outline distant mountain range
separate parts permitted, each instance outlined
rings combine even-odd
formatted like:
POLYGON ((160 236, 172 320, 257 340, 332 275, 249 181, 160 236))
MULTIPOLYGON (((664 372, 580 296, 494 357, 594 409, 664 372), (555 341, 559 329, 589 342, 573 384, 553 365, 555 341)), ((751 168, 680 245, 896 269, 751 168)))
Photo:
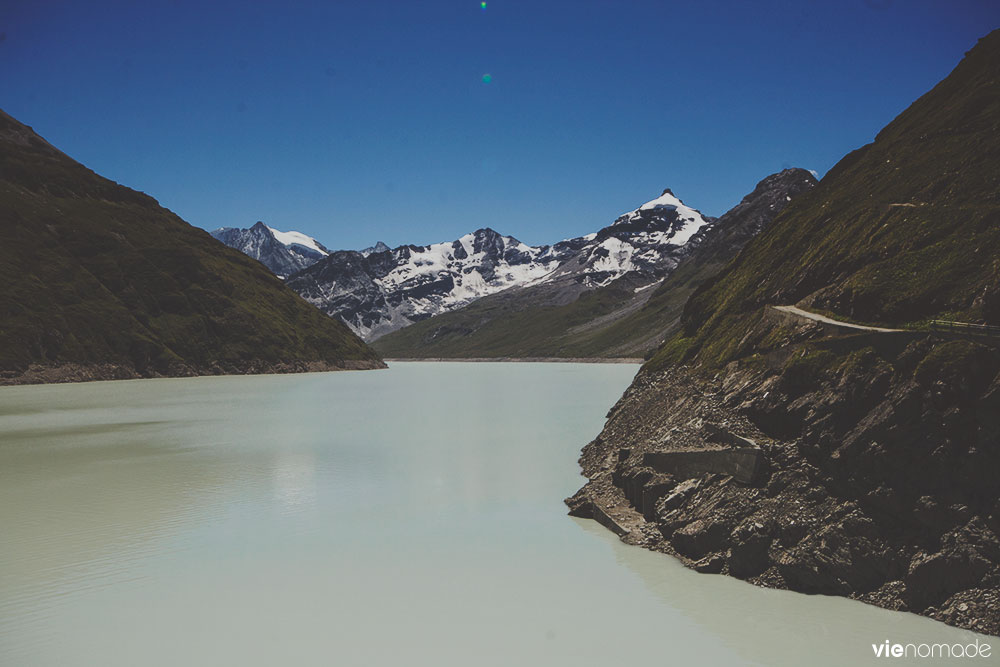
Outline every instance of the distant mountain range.
POLYGON ((573 242, 565 242, 552 246, 533 247, 489 229, 481 229, 453 241, 425 246, 406 245, 390 250, 338 251, 289 278, 288 285, 327 314, 341 319, 364 338, 370 340, 412 323, 461 306, 485 295, 537 280, 549 273, 573 250, 573 242))
POLYGON ((153 198, 99 176, 53 147, 27 126, 0 111, 0 283, 0 384, 182 375, 381 367, 379 356, 341 323, 319 313, 257 262, 221 244, 162 207, 153 198))
POLYGON ((738 205, 718 219, 706 218, 681 203, 668 189, 664 195, 618 218, 612 225, 600 231, 583 247, 540 280, 479 299, 469 305, 396 331, 374 342, 375 348, 388 357, 404 358, 557 357, 562 358, 641 357, 653 349, 676 327, 684 302, 691 292, 736 255, 746 242, 767 226, 793 199, 816 186, 816 179, 805 169, 789 169, 765 178, 738 205))
POLYGON ((454 241, 424 246, 406 245, 391 249, 382 242, 362 251, 346 250, 331 252, 314 240, 295 232, 279 232, 259 222, 250 229, 223 228, 212 233, 217 239, 256 258, 284 278, 289 286, 326 313, 340 319, 367 340, 374 340, 390 332, 464 306, 491 294, 534 285, 550 285, 564 302, 629 275, 639 285, 648 285, 676 266, 687 253, 687 244, 715 220, 685 205, 667 189, 659 197, 618 217, 612 224, 594 233, 541 246, 532 246, 484 227, 454 241))
POLYGON ((279 277, 284 278, 319 261, 329 255, 329 251, 313 238, 295 231, 283 232, 268 226, 259 221, 248 229, 242 229, 223 227, 210 232, 213 237, 253 258, 258 260, 279 277))

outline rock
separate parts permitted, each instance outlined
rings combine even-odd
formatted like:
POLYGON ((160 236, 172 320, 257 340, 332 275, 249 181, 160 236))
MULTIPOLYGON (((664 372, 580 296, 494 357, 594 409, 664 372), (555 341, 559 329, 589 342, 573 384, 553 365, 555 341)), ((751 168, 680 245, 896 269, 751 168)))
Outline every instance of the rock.
POLYGON ((715 554, 706 557, 694 563, 691 567, 700 573, 715 574, 721 573, 725 564, 725 560, 720 554, 715 554))
POLYGON ((994 635, 1000 634, 1000 588, 979 588, 963 591, 953 596, 932 611, 930 615, 935 618, 953 625, 973 628, 977 631, 994 635))
POLYGON ((862 533, 866 525, 855 516, 849 515, 836 522, 828 524, 810 532, 792 548, 784 552, 778 560, 778 565, 782 575, 791 588, 805 592, 845 594, 869 592, 881 586, 894 575, 892 555, 882 541, 858 535, 859 529, 862 533))
POLYGON ((658 502, 656 509, 656 515, 663 515, 680 506, 690 494, 694 492, 700 485, 700 480, 690 479, 682 482, 675 487, 671 493, 658 502))
POLYGON ((668 475, 659 474, 648 480, 642 490, 640 510, 647 521, 654 521, 657 514, 657 505, 660 500, 675 488, 676 483, 672 476, 668 475))
POLYGON ((586 518, 590 519, 594 518, 594 508, 592 500, 582 490, 571 497, 566 499, 565 502, 569 508, 569 515, 581 518, 586 518))
POLYGON ((910 611, 906 601, 906 587, 903 581, 899 580, 888 581, 876 590, 857 596, 857 599, 871 604, 875 604, 884 608, 897 611, 910 611))
POLYGON ((972 550, 957 550, 946 552, 939 552, 931 555, 921 554, 912 560, 906 579, 908 597, 915 609, 922 609, 941 602, 962 590, 975 587, 990 568, 990 562, 972 550))
POLYGON ((944 548, 971 549, 984 558, 994 563, 1000 563, 1000 539, 992 528, 980 516, 974 516, 965 525, 958 529, 945 534, 942 538, 942 544, 944 548))
POLYGON ((698 559, 710 552, 720 551, 725 548, 729 535, 728 527, 720 523, 714 523, 704 520, 696 520, 673 532, 671 543, 678 552, 690 558, 698 559))
POLYGON ((749 522, 738 527, 732 534, 732 546, 728 555, 727 562, 730 575, 743 579, 749 578, 760 574, 770 567, 771 563, 769 555, 772 539, 761 523, 749 522))

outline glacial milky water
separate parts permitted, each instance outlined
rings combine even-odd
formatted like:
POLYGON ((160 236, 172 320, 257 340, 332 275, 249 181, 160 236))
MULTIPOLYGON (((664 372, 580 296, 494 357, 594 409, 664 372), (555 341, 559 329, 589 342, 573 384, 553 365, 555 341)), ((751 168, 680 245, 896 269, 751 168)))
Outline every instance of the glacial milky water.
POLYGON ((732 579, 694 573, 665 556, 624 545, 595 522, 567 518, 562 500, 581 485, 576 459, 636 370, 631 364, 395 363, 388 371, 156 380, 0 388, 0 666, 129 665, 543 665, 880 664, 870 645, 883 642, 969 642, 977 636, 914 615, 889 612, 842 599, 763 590, 732 579))

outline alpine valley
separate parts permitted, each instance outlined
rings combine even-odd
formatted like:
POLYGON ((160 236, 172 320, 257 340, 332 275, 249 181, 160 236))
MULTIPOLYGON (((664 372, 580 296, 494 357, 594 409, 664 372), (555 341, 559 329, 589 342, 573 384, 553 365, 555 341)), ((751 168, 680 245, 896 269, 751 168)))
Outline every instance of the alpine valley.
POLYGON ((948 3, 725 3, 304 3, 258 4, 236 13, 209 3, 66 3, 61 13, 28 1, 0 21, 6 111, 0 117, 0 665, 538 664, 553 667, 630 663, 837 667, 878 658, 998 657, 1000 636, 1000 31, 975 27, 1000 23, 1000 3, 954 0, 948 3), (98 174, 70 155, 161 200, 98 174))

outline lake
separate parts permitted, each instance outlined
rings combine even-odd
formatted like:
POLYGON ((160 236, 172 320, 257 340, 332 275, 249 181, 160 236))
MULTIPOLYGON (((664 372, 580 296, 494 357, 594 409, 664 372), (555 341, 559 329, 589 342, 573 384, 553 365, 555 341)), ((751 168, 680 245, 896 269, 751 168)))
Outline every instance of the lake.
POLYGON ((705 664, 836 665, 873 661, 873 642, 969 642, 978 636, 915 615, 890 612, 847 600, 760 589, 728 577, 696 574, 667 556, 624 545, 597 523, 568 517, 562 501, 583 483, 576 461, 581 447, 600 431, 605 415, 638 370, 633 364, 395 363, 386 371, 146 380, 0 388, 0 665, 510 665, 705 664))

